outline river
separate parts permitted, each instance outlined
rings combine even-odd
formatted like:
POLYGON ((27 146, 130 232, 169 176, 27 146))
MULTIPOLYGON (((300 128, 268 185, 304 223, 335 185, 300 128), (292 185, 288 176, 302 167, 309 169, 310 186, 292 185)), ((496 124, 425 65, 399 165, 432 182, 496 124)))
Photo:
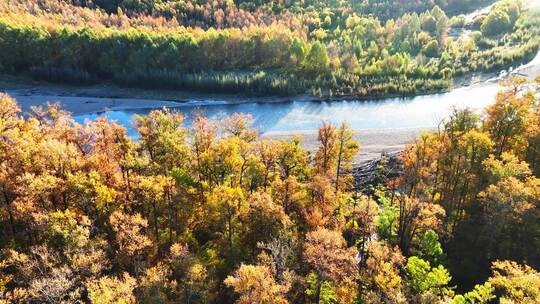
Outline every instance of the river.
MULTIPOLYGON (((172 109, 184 113, 186 117, 186 125, 190 124, 193 111, 199 111, 205 114, 210 119, 218 120, 234 113, 243 113, 253 115, 254 125, 261 133, 267 134, 302 133, 316 131, 323 121, 338 124, 345 121, 355 130, 392 129, 412 128, 419 129, 429 129, 435 127, 450 114, 453 108, 470 108, 478 112, 493 102, 496 94, 501 89, 497 83, 501 78, 495 77, 488 81, 465 87, 456 88, 448 92, 405 98, 389 98, 377 100, 347 101, 303 101, 292 99, 288 101, 272 102, 253 102, 233 103, 226 100, 195 100, 176 104, 172 109)), ((134 114, 146 114, 161 106, 145 108, 107 111, 98 113, 84 114, 75 116, 76 121, 81 122, 103 116, 115 120, 126 127, 130 136, 137 136, 132 124, 134 114)), ((531 62, 512 70, 513 74, 540 65, 540 51, 531 62)))
MULTIPOLYGON (((371 129, 423 128, 428 129, 434 127, 451 112, 453 107, 463 108, 468 107, 479 110, 490 104, 499 88, 495 82, 456 89, 446 93, 428 95, 409 98, 393 98, 369 101, 289 101, 265 103, 254 102, 240 103, 230 103, 218 100, 206 101, 197 101, 180 104, 172 109, 185 113, 186 119, 186 126, 190 124, 193 111, 200 111, 210 119, 217 120, 234 113, 243 113, 253 115, 254 125, 261 133, 307 132, 317 130, 323 121, 338 124, 346 121, 354 130, 371 129)), ((148 114, 153 108, 111 111, 74 116, 78 122, 103 116, 110 118, 127 127, 129 135, 134 136, 135 132, 132 127, 132 119, 134 114, 148 114)))

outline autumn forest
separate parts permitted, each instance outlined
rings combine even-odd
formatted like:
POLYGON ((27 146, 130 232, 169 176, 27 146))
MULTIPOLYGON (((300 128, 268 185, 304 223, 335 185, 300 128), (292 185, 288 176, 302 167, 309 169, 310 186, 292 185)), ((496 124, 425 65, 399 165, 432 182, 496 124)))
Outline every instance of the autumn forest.
POLYGON ((5 0, 0 3, 0 71, 11 75, 24 75, 34 79, 76 84, 110 82, 126 86, 234 93, 289 95, 306 94, 321 97, 376 97, 410 95, 447 89, 468 75, 495 71, 522 63, 534 56, 540 45, 540 11, 526 9, 521 0, 498 0, 487 14, 470 20, 459 11, 470 10, 487 1, 477 0, 432 1, 428 0, 404 1, 358 1, 264 1, 106 0, 5 0))
POLYGON ((517 78, 507 81, 494 104, 481 115, 459 109, 435 132, 426 133, 408 146, 401 157, 404 171, 398 179, 388 179, 384 160, 377 169, 380 182, 358 192, 350 171, 352 157, 361 147, 347 125, 322 124, 318 132, 319 148, 311 154, 300 147, 301 139, 279 140, 261 139, 252 127, 250 116, 236 114, 219 123, 198 115, 190 128, 183 127, 184 115, 164 108, 136 118, 137 141, 127 137, 124 127, 102 118, 80 125, 57 105, 37 108, 27 116, 22 115, 15 100, 6 95, 0 97, 0 152, 2 273, 0 289, 5 303, 135 303, 469 303, 488 303, 497 297, 506 303, 537 303, 540 298, 539 250, 540 146, 540 112, 536 93, 540 84, 517 78))
MULTIPOLYGON (((525 77, 514 74, 500 79, 495 99, 481 111, 456 107, 436 127, 427 129, 394 155, 382 154, 373 164, 369 181, 357 173, 356 156, 365 148, 351 124, 322 121, 314 134, 314 148, 306 148, 303 134, 273 138, 261 133, 252 114, 236 113, 215 119, 196 109, 188 115, 175 108, 155 107, 143 114, 136 112, 129 126, 104 115, 82 121, 54 100, 28 106, 29 94, 0 93, 0 303, 131 303, 391 304, 395 303, 496 304, 540 304, 540 77, 525 77)), ((212 0, 0 0, 0 86, 6 85, 4 79, 71 86, 116 86, 129 89, 178 90, 242 94, 250 96, 306 96, 327 100, 395 97, 446 91, 532 60, 540 46, 540 11, 529 8, 524 1, 444 0, 212 0), (488 6, 485 13, 473 17, 469 12, 488 6)), ((82 109, 93 102, 78 103, 82 109)))

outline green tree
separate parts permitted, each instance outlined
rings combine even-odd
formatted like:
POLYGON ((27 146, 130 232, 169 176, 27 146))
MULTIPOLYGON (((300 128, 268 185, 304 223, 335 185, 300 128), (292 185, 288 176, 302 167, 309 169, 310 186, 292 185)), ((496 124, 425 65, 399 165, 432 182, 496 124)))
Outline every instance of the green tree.
POLYGON ((452 294, 452 289, 447 285, 450 283, 451 277, 449 273, 442 265, 432 268, 429 262, 415 256, 411 256, 408 260, 404 268, 408 281, 409 286, 413 288, 417 292, 421 294, 428 292, 439 296, 452 294))
POLYGON ((294 61, 294 62, 297 66, 301 66, 303 63, 307 53, 307 48, 306 43, 302 40, 298 38, 295 38, 289 47, 289 52, 292 57, 293 57, 294 61))
POLYGON ((500 9, 493 9, 484 20, 481 25, 481 30, 484 36, 491 36, 500 34, 507 31, 511 28, 511 23, 509 15, 504 11, 500 9))
POLYGON ((495 298, 494 292, 495 288, 488 282, 482 284, 477 284, 472 291, 468 292, 463 295, 456 295, 453 300, 455 304, 484 304, 488 303, 495 298))
POLYGON ((419 238, 417 248, 418 255, 422 258, 428 261, 434 265, 439 265, 443 256, 443 252, 439 238, 436 232, 431 229, 429 229, 419 238))
POLYGON ((431 40, 423 47, 422 51, 426 56, 431 57, 437 57, 439 50, 439 45, 437 41, 435 40, 431 40))
POLYGON ((307 56, 305 60, 305 67, 309 72, 316 73, 325 73, 328 71, 329 63, 329 59, 326 47, 320 42, 316 41, 317 42, 313 43, 307 56))

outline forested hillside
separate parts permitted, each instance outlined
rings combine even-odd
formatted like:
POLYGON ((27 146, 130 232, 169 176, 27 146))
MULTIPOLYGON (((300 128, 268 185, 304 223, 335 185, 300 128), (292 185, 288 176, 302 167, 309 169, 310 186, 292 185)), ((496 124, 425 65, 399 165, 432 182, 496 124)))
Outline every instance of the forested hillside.
POLYGON ((22 115, 15 100, 6 95, 0 95, 0 303, 396 303, 540 303, 540 118, 539 97, 540 79, 533 83, 518 78, 507 80, 494 102, 481 116, 467 109, 457 110, 434 132, 426 133, 407 147, 402 157, 404 173, 396 179, 388 179, 384 160, 377 169, 379 183, 371 187, 369 196, 355 190, 350 161, 362 146, 353 140, 349 126, 323 124, 318 133, 319 148, 312 154, 300 148, 301 139, 274 140, 259 138, 249 116, 237 114, 217 122, 198 115, 187 129, 182 114, 164 108, 136 118, 137 142, 126 136, 125 128, 103 118, 79 124, 57 105, 34 109, 32 114, 22 115))
POLYGON ((68 0, 9 0, 0 2, 0 70, 5 74, 24 75, 42 80, 79 84, 106 82, 146 88, 164 88, 233 93, 262 94, 309 94, 328 97, 338 96, 373 97, 414 94, 447 89, 456 78, 515 66, 535 55, 540 43, 540 13, 526 8, 521 1, 500 0, 496 2, 487 15, 470 20, 463 15, 455 15, 461 11, 469 11, 490 1, 457 0, 453 1, 253 1, 201 1, 165 0, 158 1, 68 0))
POLYGON ((229 15, 225 11, 242 11, 251 19, 262 19, 255 16, 266 17, 284 15, 284 13, 303 14, 312 14, 314 18, 317 14, 328 15, 347 15, 353 13, 361 15, 373 15, 384 21, 401 17, 404 13, 421 13, 432 9, 437 6, 454 14, 471 11, 482 5, 493 3, 493 0, 452 0, 448 1, 418 0, 380 0, 326 1, 314 0, 300 1, 296 0, 282 1, 265 0, 259 1, 201 1, 169 0, 147 1, 117 0, 65 0, 75 5, 93 8, 100 8, 109 13, 116 13, 119 9, 132 16, 140 14, 159 16, 176 19, 184 24, 196 25, 206 27, 218 25, 223 26, 219 21, 216 25, 211 21, 217 21, 215 12, 219 16, 225 17, 224 24, 234 26, 232 22, 227 22, 229 15), (200 23, 195 22, 197 18, 200 23))

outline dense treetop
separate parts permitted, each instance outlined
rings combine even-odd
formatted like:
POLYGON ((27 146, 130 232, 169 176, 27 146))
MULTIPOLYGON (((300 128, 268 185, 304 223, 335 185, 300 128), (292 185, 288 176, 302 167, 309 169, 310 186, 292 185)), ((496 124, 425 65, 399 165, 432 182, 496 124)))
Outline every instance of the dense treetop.
MULTIPOLYGON (((182 114, 166 108, 135 117, 137 141, 127 136, 125 128, 104 118, 78 123, 56 103, 32 109, 31 113, 21 113, 17 101, 5 94, 0 94, 0 303, 493 303, 540 303, 540 265, 540 80, 505 79, 502 90, 483 114, 459 108, 434 131, 425 133, 409 145, 402 154, 403 173, 396 179, 388 178, 387 160, 383 155, 376 170, 377 183, 359 190, 351 173, 354 156, 362 148, 346 123, 337 126, 324 122, 317 133, 318 145, 314 151, 303 150, 301 137, 278 141, 259 136, 250 116, 237 113, 218 122, 197 113, 188 127, 182 114)), ((488 13, 471 21, 462 14, 493 1, 455 0, 378 1, 366 0, 342 1, 70 0, 0 0, 0 73, 78 84, 110 82, 134 86, 259 94, 302 94, 357 97, 399 95, 445 89, 458 77, 507 68, 533 56, 539 50, 540 14, 519 1, 497 0, 488 13)))

